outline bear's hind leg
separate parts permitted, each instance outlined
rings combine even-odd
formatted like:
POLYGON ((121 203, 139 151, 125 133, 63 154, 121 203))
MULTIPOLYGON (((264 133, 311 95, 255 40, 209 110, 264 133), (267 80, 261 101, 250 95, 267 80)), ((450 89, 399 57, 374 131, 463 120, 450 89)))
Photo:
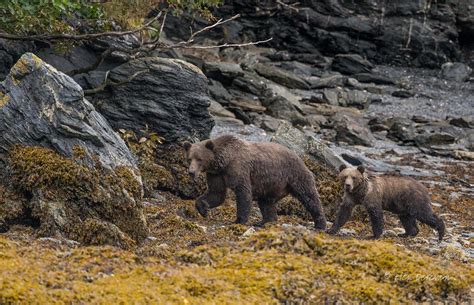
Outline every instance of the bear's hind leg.
POLYGON ((326 219, 320 202, 319 197, 317 190, 314 185, 306 187, 302 184, 291 187, 291 194, 295 197, 301 202, 312 217, 314 222, 315 228, 319 230, 326 230, 326 219))
POLYGON ((420 222, 424 223, 437 230, 438 232, 438 241, 441 242, 444 236, 445 232, 445 225, 443 220, 433 212, 425 214, 426 213, 420 213, 417 218, 420 222))
POLYGON ((405 230, 405 233, 397 235, 400 237, 404 237, 415 236, 417 235, 419 231, 418 227, 416 223, 416 219, 414 216, 408 215, 399 215, 399 218, 401 223, 405 230))
POLYGON ((259 198, 258 203, 262 216, 262 221, 259 225, 264 225, 265 223, 278 221, 277 220, 277 211, 276 200, 272 199, 260 199, 259 198))

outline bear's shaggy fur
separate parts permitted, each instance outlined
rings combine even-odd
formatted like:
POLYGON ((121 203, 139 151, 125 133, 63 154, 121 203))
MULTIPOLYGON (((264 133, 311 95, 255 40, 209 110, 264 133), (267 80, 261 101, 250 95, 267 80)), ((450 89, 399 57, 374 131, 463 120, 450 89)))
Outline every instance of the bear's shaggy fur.
POLYGON ((257 201, 263 217, 263 223, 277 220, 276 202, 289 194, 296 197, 305 207, 311 215, 317 229, 325 230, 326 220, 320 202, 313 175, 298 156, 287 148, 275 143, 263 143, 245 141, 229 135, 225 135, 214 139, 192 144, 188 142, 184 143, 190 165, 189 170, 190 175, 196 175, 202 172, 206 173, 208 188, 206 192, 196 200, 196 207, 202 216, 206 216, 209 208, 214 208, 222 204, 226 197, 226 191, 228 187, 235 192, 237 204, 237 223, 245 224, 247 222, 252 201, 257 201))
POLYGON ((432 209, 430 202, 430 197, 426 188, 420 183, 413 179, 408 177, 388 175, 380 176, 370 176, 366 173, 363 166, 356 167, 348 167, 341 165, 339 177, 344 189, 344 197, 334 223, 328 233, 333 234, 337 233, 350 217, 353 207, 358 204, 364 205, 368 212, 372 226, 373 234, 373 238, 379 238, 383 231, 383 209, 397 214, 406 232, 400 236, 404 237, 417 235, 419 230, 417 226, 416 220, 426 224, 438 231, 438 237, 441 242, 445 232, 445 226, 443 220, 436 215, 432 209))

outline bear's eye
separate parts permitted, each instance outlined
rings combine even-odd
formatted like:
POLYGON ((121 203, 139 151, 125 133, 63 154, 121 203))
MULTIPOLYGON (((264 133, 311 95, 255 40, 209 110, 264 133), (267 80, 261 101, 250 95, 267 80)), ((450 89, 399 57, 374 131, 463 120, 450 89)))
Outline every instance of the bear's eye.
POLYGON ((196 159, 197 162, 201 162, 203 160, 199 158, 196 159))

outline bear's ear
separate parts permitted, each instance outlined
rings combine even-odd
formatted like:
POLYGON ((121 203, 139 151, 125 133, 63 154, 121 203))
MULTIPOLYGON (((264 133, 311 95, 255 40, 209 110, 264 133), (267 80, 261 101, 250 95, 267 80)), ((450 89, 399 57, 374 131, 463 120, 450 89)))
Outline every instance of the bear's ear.
POLYGON ((183 148, 187 151, 189 151, 190 147, 191 149, 192 144, 189 142, 187 141, 183 143, 183 148))
POLYGON ((341 166, 340 164, 339 171, 341 172, 348 167, 344 164, 342 164, 341 166))
POLYGON ((365 171, 365 167, 363 165, 359 165, 357 168, 357 169, 362 175, 365 171))
POLYGON ((210 140, 206 142, 205 147, 210 150, 213 151, 214 149, 214 143, 210 140))

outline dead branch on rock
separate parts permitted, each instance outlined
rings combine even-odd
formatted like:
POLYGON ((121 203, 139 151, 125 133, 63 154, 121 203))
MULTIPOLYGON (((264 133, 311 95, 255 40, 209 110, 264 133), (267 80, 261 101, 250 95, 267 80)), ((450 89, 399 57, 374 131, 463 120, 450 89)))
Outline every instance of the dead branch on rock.
POLYGON ((84 90, 83 91, 85 96, 90 95, 92 95, 102 91, 106 88, 110 86, 119 86, 127 83, 131 81, 138 76, 145 73, 149 72, 148 68, 145 70, 139 71, 122 81, 118 82, 114 82, 110 81, 108 77, 111 71, 107 71, 105 75, 103 83, 97 87, 92 89, 84 90))
MULTIPOLYGON (((163 33, 167 15, 167 11, 161 11, 154 17, 139 27, 135 29, 127 31, 113 31, 90 34, 81 34, 77 35, 69 34, 62 34, 42 35, 20 36, 0 32, 0 38, 12 40, 54 41, 61 40, 71 40, 84 41, 107 37, 119 37, 129 35, 140 35, 140 42, 138 46, 131 48, 127 48, 116 46, 111 46, 101 53, 95 62, 88 66, 72 70, 67 72, 68 75, 73 76, 77 74, 86 73, 96 69, 109 57, 115 52, 120 52, 121 55, 125 55, 126 60, 132 60, 138 58, 152 55, 153 51, 158 50, 181 49, 207 49, 233 47, 243 47, 261 44, 269 42, 272 38, 258 41, 242 43, 225 43, 214 45, 202 45, 196 44, 196 37, 215 28, 223 25, 240 17, 238 14, 226 19, 220 19, 214 23, 191 33, 188 39, 172 44, 160 42, 163 33), (163 17, 158 28, 153 27, 153 23, 159 20, 162 15, 163 17), (144 35, 148 32, 153 32, 157 35, 144 35)), ((103 84, 96 88, 83 91, 87 95, 93 94, 105 89, 105 87, 112 85, 120 85, 107 82, 108 71, 103 84)), ((130 80, 137 76, 134 74, 130 80)))
POLYGON ((277 3, 287 9, 295 11, 297 14, 301 10, 308 9, 306 8, 300 8, 296 7, 301 3, 298 2, 290 4, 284 3, 284 2, 280 0, 276 0, 277 3))

